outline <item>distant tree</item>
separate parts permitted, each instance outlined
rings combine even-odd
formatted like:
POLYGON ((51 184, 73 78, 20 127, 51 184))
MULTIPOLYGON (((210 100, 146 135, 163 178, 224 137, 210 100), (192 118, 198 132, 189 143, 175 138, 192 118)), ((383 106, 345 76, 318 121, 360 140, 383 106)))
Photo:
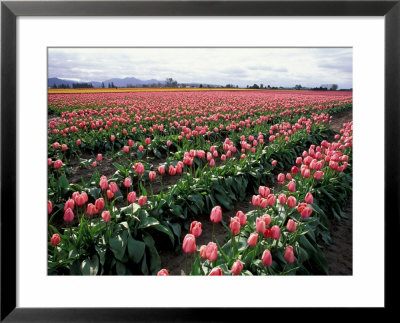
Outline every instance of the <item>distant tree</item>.
POLYGON ((103 83, 102 81, 101 88, 105 88, 104 82, 103 83))
POLYGON ((331 90, 336 91, 338 89, 338 85, 336 84, 332 84, 331 90))
POLYGON ((200 83, 199 88, 203 88, 203 85, 201 84, 200 83))
POLYGON ((295 85, 295 90, 301 90, 302 88, 303 87, 299 84, 297 85, 295 85))
POLYGON ((264 86, 261 82, 260 87, 262 90, 264 87, 264 86))

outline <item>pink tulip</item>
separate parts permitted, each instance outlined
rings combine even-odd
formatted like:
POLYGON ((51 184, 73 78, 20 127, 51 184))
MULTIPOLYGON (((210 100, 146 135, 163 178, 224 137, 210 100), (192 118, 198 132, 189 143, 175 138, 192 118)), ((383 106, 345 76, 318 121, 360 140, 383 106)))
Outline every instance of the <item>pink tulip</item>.
POLYGON ((260 186, 258 192, 259 190, 259 193, 261 196, 266 198, 270 193, 270 189, 269 188, 264 186, 260 186))
POLYGON ((296 185, 294 181, 290 181, 287 186, 289 191, 291 192, 295 192, 296 190, 296 185))
POLYGON ((145 140, 145 144, 148 145, 150 145, 151 141, 151 138, 146 138, 145 140))
POLYGON ((318 180, 322 179, 323 175, 324 177, 324 172, 320 171, 316 171, 314 174, 314 179, 318 180))
POLYGON ((111 216, 109 211, 103 211, 101 215, 102 218, 105 223, 107 223, 111 220, 111 216))
POLYGON ((94 204, 90 203, 87 205, 87 209, 86 213, 91 216, 92 215, 96 214, 98 211, 95 206, 94 204))
POLYGON ((111 192, 115 194, 116 192, 117 194, 118 188, 118 187, 116 183, 112 182, 109 183, 109 188, 111 191, 111 192))
POLYGON ((132 184, 130 177, 126 177, 128 178, 125 178, 123 184, 125 188, 129 188, 132 184))
POLYGON ((55 234, 52 235, 51 240, 51 245, 54 246, 58 245, 61 241, 61 239, 59 235, 55 233, 55 234))
POLYGON ((138 204, 141 206, 144 206, 146 204, 147 200, 147 196, 142 196, 144 195, 140 196, 138 200, 138 204))
POLYGON ((262 217, 258 217, 260 218, 256 218, 256 231, 260 233, 263 233, 265 230, 266 226, 264 221, 262 217))
POLYGON ((123 148, 123 152, 128 153, 129 151, 129 146, 124 146, 123 148))
POLYGON ((156 172, 154 171, 150 171, 149 174, 149 178, 151 181, 155 179, 156 177, 156 172))
POLYGON ((310 192, 306 194, 305 198, 305 202, 309 204, 313 204, 313 196, 310 192))
POLYGON ((201 258, 206 259, 207 257, 207 253, 206 255, 207 250, 207 246, 206 245, 202 245, 200 248, 200 254, 201 258))
POLYGON ((230 228, 233 235, 237 235, 240 231, 240 221, 238 217, 232 217, 230 221, 230 228))
POLYGON ((69 207, 72 211, 74 209, 75 203, 73 199, 69 199, 65 202, 64 207, 64 211, 66 211, 69 207))
POLYGON ((257 244, 258 238, 258 233, 251 233, 247 241, 247 243, 248 245, 253 247, 257 244))
POLYGON ((278 182, 284 183, 285 179, 285 175, 283 173, 279 173, 277 178, 278 182))
POLYGON ((271 163, 272 166, 276 166, 278 162, 277 160, 273 160, 271 163))
POLYGON ((158 167, 158 172, 161 174, 159 175, 164 175, 165 173, 165 166, 163 165, 158 167))
POLYGON ((291 246, 287 246, 285 250, 284 256, 285 260, 289 263, 293 263, 295 260, 294 252, 293 251, 293 247, 291 246))
POLYGON ((130 204, 134 203, 135 201, 136 203, 136 192, 132 191, 133 192, 129 192, 127 196, 127 199, 130 204))
POLYGON ((280 229, 280 227, 276 225, 275 225, 271 227, 271 238, 275 240, 279 240, 281 234, 280 229))
POLYGON ((190 226, 190 233, 194 235, 196 237, 200 236, 202 232, 202 226, 201 222, 195 221, 193 221, 190 226))
POLYGON ((169 274, 167 270, 165 269, 160 269, 162 270, 158 271, 157 276, 169 276, 169 274))
POLYGON ((221 221, 222 217, 222 208, 220 206, 216 206, 211 210, 210 217, 211 222, 215 223, 219 223, 221 221))
POLYGON ((48 213, 49 215, 52 211, 53 207, 52 206, 52 202, 48 200, 48 213))
POLYGON ((232 266, 231 271, 233 275, 238 275, 242 272, 243 268, 243 264, 242 263, 240 260, 236 260, 232 266))
POLYGON ((58 169, 62 167, 63 166, 63 162, 59 159, 55 161, 54 164, 54 169, 58 169))
POLYGON ((206 253, 207 259, 211 262, 216 260, 217 258, 218 252, 218 248, 215 242, 209 242, 207 246, 206 253))
POLYGON ((279 203, 282 205, 286 204, 287 198, 287 197, 284 193, 280 193, 282 194, 279 194, 278 199, 279 203))
POLYGON ((106 177, 105 176, 101 176, 100 181, 100 188, 103 190, 107 190, 108 186, 108 181, 106 177))
POLYGON ((236 217, 238 217, 240 222, 240 225, 243 226, 247 223, 247 218, 245 214, 241 211, 239 211, 236 213, 236 217))
POLYGON ((112 199, 114 197, 114 193, 110 190, 107 190, 106 195, 108 199, 112 199))
POLYGON ((308 207, 305 207, 301 212, 301 214, 300 214, 302 218, 306 218, 310 217, 311 213, 312 213, 312 209, 308 207))
POLYGON ((193 253, 195 252, 197 248, 196 245, 195 236, 192 234, 187 234, 184 239, 182 248, 185 253, 193 253))
POLYGON ((296 230, 296 222, 291 219, 289 219, 286 227, 289 232, 295 232, 296 230))
POLYGON ((105 202, 103 198, 98 198, 95 202, 95 206, 98 211, 100 211, 104 209, 105 202))
POLYGON ((293 166, 291 169, 291 173, 293 174, 297 174, 299 172, 299 168, 297 166, 293 166))
POLYGON ((220 276, 222 275, 222 271, 221 268, 215 268, 210 272, 209 276, 220 276))
POLYGON ((97 154, 97 161, 100 161, 98 162, 102 161, 103 157, 102 158, 102 154, 97 154))
POLYGON ((276 201, 276 198, 274 194, 269 194, 267 198, 267 204, 271 206, 274 206, 276 201))
POLYGON ((64 214, 63 218, 65 222, 72 222, 74 218, 74 214, 72 210, 69 207, 64 213, 64 214))
POLYGON ((134 167, 134 171, 138 174, 143 174, 145 170, 143 164, 139 162, 137 163, 135 163, 134 167))
POLYGON ((267 266, 271 266, 272 264, 272 256, 269 250, 267 249, 263 252, 262 257, 262 259, 261 259, 264 265, 267 266))

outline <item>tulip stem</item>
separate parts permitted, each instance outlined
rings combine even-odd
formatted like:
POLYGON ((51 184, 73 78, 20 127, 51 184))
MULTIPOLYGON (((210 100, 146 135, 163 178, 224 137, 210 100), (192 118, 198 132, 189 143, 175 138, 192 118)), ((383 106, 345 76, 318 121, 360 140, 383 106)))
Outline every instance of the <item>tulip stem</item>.
POLYGON ((213 221, 212 232, 212 241, 214 241, 214 228, 215 224, 213 221))
POLYGON ((185 259, 185 275, 187 275, 187 254, 186 252, 185 259))

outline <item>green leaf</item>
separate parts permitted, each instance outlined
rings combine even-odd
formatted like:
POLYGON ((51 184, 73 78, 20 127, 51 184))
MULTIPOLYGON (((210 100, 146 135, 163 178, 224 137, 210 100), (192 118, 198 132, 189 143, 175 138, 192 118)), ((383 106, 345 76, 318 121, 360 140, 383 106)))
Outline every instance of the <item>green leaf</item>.
POLYGON ((174 243, 174 236, 173 234, 167 227, 160 224, 157 224, 153 226, 153 228, 168 235, 170 238, 173 245, 174 243))
POLYGON ((88 191, 91 196, 95 199, 98 199, 101 191, 101 188, 90 188, 88 191))
POLYGON ((100 262, 104 267, 105 260, 105 256, 107 249, 103 247, 97 246, 96 244, 95 249, 97 252, 100 258, 100 262))
POLYGON ((122 234, 117 234, 119 235, 110 238, 110 248, 117 260, 122 260, 125 253, 127 242, 128 236, 128 232, 123 230, 122 234))
POLYGON ((151 274, 155 274, 160 270, 161 266, 161 260, 159 255, 155 247, 153 238, 148 234, 144 233, 143 235, 143 239, 149 251, 150 255, 150 267, 149 269, 151 274))
POLYGON ((124 264, 119 261, 117 261, 116 264, 116 271, 118 275, 126 275, 126 268, 125 264, 124 264))
POLYGON ((130 237, 128 239, 128 252, 130 257, 135 263, 139 263, 143 256, 145 251, 145 243, 141 241, 135 240, 134 238, 130 237))
POLYGON ((154 226, 159 224, 159 221, 152 217, 147 216, 143 216, 142 218, 141 216, 141 222, 138 228, 140 229, 147 228, 151 226, 154 226))
POLYGON ((83 261, 81 265, 81 270, 83 275, 96 275, 98 271, 99 267, 99 260, 96 254, 92 258, 88 258, 83 261))

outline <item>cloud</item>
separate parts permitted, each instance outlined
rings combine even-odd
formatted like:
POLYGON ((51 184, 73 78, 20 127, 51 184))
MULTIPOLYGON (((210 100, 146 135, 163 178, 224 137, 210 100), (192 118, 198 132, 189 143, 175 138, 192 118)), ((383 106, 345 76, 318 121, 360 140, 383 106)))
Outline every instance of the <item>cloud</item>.
POLYGON ((229 83, 244 86, 256 83, 270 84, 276 86, 293 86, 301 81, 303 86, 319 86, 324 83, 335 83, 342 87, 352 87, 352 48, 347 48, 50 48, 48 52, 48 71, 49 77, 69 78, 78 79, 82 81, 101 81, 111 78, 135 77, 143 80, 152 79, 163 80, 167 77, 171 77, 182 83, 198 82, 224 85, 229 83))

